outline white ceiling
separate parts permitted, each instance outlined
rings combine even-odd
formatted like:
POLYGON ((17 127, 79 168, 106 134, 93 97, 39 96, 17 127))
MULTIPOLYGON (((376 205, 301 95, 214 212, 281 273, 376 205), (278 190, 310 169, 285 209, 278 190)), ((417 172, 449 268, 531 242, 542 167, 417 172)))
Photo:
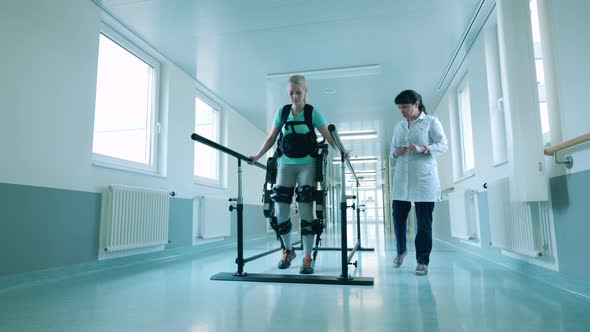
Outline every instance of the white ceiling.
POLYGON ((422 93, 426 107, 432 111, 439 102, 445 87, 441 82, 448 68, 458 65, 460 58, 455 56, 462 47, 473 22, 486 16, 490 12, 481 13, 483 4, 489 7, 490 0, 243 0, 93 0, 134 31, 188 74, 198 80, 264 131, 271 116, 278 107, 289 102, 285 81, 268 79, 271 74, 319 71, 330 69, 377 65, 377 74, 361 76, 337 77, 331 76, 309 80, 309 102, 322 111, 328 121, 335 124, 340 131, 348 129, 378 129, 381 139, 362 143, 355 142, 352 148, 355 155, 378 155, 388 146, 393 125, 401 118, 393 102, 395 95, 402 90, 410 88, 422 93), (333 94, 323 93, 327 89, 336 90, 333 94))

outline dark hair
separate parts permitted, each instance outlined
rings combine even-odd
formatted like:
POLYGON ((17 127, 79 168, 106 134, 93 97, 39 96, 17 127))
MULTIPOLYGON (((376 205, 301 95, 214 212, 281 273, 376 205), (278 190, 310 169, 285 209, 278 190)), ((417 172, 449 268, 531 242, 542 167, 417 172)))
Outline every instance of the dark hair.
POLYGON ((399 105, 404 104, 415 104, 418 100, 419 102, 419 111, 424 113, 427 114, 426 109, 422 101, 422 97, 420 94, 413 90, 404 90, 397 95, 395 99, 395 104, 399 105))

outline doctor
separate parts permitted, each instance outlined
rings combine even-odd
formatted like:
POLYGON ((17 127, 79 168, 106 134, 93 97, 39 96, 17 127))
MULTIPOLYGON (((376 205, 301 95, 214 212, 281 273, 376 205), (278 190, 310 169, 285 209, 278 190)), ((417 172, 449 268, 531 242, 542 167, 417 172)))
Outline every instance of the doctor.
POLYGON ((421 95, 412 90, 404 90, 395 99, 395 103, 398 107, 404 119, 395 126, 391 146, 390 153, 396 160, 396 164, 393 182, 392 202, 394 226, 397 245, 397 255, 394 260, 394 267, 400 267, 407 252, 406 243, 406 228, 408 214, 411 208, 411 202, 414 202, 417 222, 417 231, 415 242, 417 265, 415 273, 419 275, 426 275, 428 271, 429 258, 432 247, 432 217, 435 201, 439 201, 440 189, 436 158, 448 150, 447 141, 441 123, 436 117, 427 115, 421 95))

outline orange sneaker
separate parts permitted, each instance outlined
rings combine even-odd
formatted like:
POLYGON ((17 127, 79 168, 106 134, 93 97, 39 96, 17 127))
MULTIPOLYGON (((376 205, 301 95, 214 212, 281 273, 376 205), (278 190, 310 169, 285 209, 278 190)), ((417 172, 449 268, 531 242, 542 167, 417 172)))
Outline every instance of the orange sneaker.
POLYGON ((296 256, 296 254, 294 250, 289 250, 285 249, 283 252, 282 257, 278 264, 278 268, 281 269, 285 269, 289 267, 291 263, 291 262, 296 256))
POLYGON ((310 255, 306 255, 303 260, 303 263, 300 269, 300 274, 313 274, 314 270, 314 263, 312 260, 310 255))

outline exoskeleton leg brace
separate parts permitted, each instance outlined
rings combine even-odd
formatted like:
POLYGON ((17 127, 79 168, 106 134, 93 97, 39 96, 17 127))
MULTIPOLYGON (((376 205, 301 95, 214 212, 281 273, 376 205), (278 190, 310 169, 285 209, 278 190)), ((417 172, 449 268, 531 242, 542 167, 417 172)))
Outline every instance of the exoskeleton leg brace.
POLYGON ((322 143, 319 147, 318 155, 315 160, 315 177, 314 186, 301 186, 297 188, 297 201, 301 203, 310 203, 315 202, 315 218, 312 217, 313 220, 306 220, 302 218, 301 223, 301 236, 311 235, 315 235, 315 244, 312 256, 312 259, 315 261, 321 241, 321 235, 325 226, 324 219, 324 206, 326 194, 325 187, 325 178, 324 176, 327 163, 328 145, 322 143))
POLYGON ((277 174, 277 159, 272 157, 267 160, 267 165, 265 183, 263 189, 263 210, 265 217, 269 219, 270 227, 275 231, 277 239, 281 244, 281 248, 286 249, 280 235, 286 231, 288 232, 292 227, 291 222, 287 223, 281 223, 281 225, 285 225, 279 230, 279 225, 275 216, 275 209, 273 197, 273 189, 276 182, 277 174), (288 230, 284 227, 286 226, 289 228, 288 230))

